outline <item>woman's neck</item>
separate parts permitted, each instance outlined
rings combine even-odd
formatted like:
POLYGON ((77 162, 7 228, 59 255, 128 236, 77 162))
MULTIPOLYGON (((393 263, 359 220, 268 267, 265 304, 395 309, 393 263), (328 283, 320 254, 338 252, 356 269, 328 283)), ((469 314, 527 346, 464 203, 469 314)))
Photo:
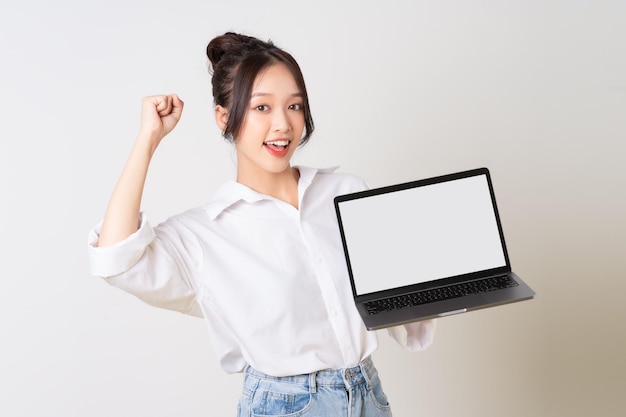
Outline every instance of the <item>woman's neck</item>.
POLYGON ((298 184, 300 173, 296 168, 290 166, 286 170, 276 173, 263 170, 256 170, 256 172, 245 171, 238 169, 236 181, 260 193, 274 197, 298 208, 298 184))

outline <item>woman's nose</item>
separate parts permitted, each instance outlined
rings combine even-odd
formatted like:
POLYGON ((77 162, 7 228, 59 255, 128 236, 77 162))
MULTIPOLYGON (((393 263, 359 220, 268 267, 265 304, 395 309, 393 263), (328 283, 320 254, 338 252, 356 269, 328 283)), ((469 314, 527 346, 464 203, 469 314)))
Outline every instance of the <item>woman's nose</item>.
POLYGON ((290 124, 288 116, 285 110, 279 110, 274 112, 273 117, 274 115, 273 122, 273 126, 272 126, 274 131, 288 131, 290 127, 290 124))

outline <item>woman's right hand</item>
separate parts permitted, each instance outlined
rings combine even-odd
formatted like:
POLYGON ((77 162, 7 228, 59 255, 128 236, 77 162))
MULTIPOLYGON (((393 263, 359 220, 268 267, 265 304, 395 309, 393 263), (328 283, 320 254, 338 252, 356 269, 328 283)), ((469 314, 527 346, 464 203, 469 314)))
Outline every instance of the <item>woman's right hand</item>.
POLYGON ((183 107, 183 103, 176 94, 145 97, 142 102, 141 130, 111 197, 104 218, 97 246, 109 246, 125 239, 137 230, 139 223, 139 214, 144 185, 152 156, 157 147, 163 138, 174 129, 180 119, 183 107))
POLYGON ((140 137, 149 138, 154 151, 162 139, 174 129, 180 119, 184 104, 175 93, 170 95, 158 95, 145 97, 142 102, 140 137))

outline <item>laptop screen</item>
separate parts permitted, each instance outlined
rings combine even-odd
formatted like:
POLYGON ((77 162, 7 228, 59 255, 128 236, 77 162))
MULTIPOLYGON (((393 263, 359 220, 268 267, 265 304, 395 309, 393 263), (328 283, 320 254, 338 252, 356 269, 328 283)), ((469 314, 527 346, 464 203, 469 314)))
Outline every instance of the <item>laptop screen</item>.
POLYGON ((506 266, 506 260, 486 173, 444 182, 398 190, 337 202, 357 296, 366 294, 506 266))

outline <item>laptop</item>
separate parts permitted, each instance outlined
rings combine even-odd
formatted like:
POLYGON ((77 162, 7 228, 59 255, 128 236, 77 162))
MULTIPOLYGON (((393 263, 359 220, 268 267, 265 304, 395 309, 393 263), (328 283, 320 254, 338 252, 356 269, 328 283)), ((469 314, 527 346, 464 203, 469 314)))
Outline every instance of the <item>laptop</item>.
POLYGON ((372 330, 428 319, 442 317, 535 298, 535 292, 512 271, 510 263, 489 170, 485 167, 421 180, 337 196, 334 203, 355 303, 367 329, 372 330))

